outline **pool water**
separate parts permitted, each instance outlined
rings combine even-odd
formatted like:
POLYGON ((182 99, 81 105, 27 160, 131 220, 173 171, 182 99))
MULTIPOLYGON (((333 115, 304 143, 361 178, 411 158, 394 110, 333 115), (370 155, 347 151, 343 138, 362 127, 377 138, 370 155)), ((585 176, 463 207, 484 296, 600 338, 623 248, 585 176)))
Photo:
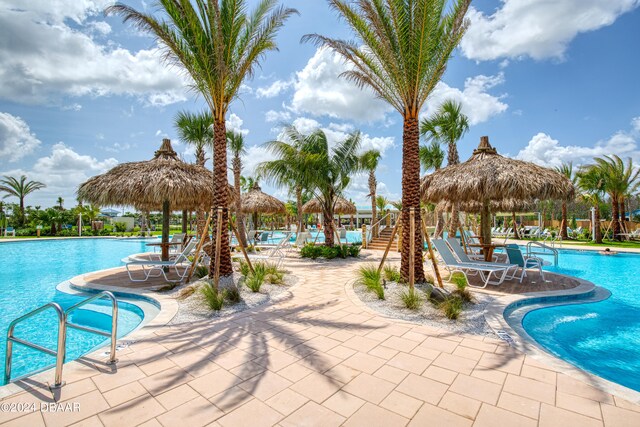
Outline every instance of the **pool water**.
MULTIPOLYGON (((346 244, 362 244, 362 231, 346 231, 346 237, 341 238, 341 243, 346 244)), ((274 231, 268 239, 268 244, 278 244, 286 235, 284 232, 278 231, 274 231)), ((318 243, 324 243, 325 239, 324 234, 321 230, 320 232, 310 230, 311 238, 316 239, 318 243)), ((293 233, 290 238, 290 242, 295 242, 296 238, 296 233, 293 233)), ((232 239, 232 244, 237 244, 237 241, 234 236, 232 239)))
POLYGON ((530 312, 523 319, 523 327, 536 341, 553 354, 581 368, 604 378, 640 392, 640 255, 620 253, 616 255, 601 255, 596 252, 561 250, 559 258, 559 266, 545 266, 545 270, 582 278, 611 291, 611 297, 600 302, 540 308, 530 312))
MULTIPOLYGON (((57 291, 57 285, 79 274, 121 265, 121 259, 134 253, 146 252, 145 242, 141 240, 95 239, 63 239, 0 243, 1 268, 0 273, 0 386, 4 375, 4 366, 7 328, 12 320, 40 306, 52 301, 59 303, 64 309, 86 298, 57 291)), ((46 310, 16 326, 14 335, 54 350, 56 350, 58 318, 53 310, 46 310)), ((40 370, 54 363, 54 357, 14 343, 13 352, 12 379, 40 370)), ((71 321, 107 331, 111 329, 111 306, 107 300, 99 300, 71 313, 71 321)), ((104 337, 68 328, 67 333, 67 361, 80 357, 105 341, 104 337)), ((118 336, 122 337, 137 327, 143 319, 144 315, 141 309, 135 305, 119 300, 118 336)))

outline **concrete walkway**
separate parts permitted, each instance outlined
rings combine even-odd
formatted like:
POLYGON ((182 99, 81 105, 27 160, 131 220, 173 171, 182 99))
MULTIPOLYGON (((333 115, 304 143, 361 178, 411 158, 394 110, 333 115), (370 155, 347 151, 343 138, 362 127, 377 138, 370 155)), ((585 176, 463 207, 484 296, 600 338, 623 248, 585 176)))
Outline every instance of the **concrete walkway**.
POLYGON ((67 385, 53 395, 46 386, 32 382, 33 389, 0 401, 0 424, 30 426, 130 426, 142 424, 146 426, 322 426, 520 426, 640 426, 640 407, 558 372, 508 347, 504 342, 480 337, 452 335, 446 331, 387 319, 366 308, 356 297, 350 285, 359 262, 308 263, 291 261, 287 268, 302 279, 288 300, 219 321, 206 321, 149 330, 149 335, 119 353, 118 369, 111 370, 99 361, 85 360, 64 372, 67 385), (36 412, 4 411, 12 404, 38 404, 36 412), (65 412, 41 412, 39 404, 56 400, 65 412))

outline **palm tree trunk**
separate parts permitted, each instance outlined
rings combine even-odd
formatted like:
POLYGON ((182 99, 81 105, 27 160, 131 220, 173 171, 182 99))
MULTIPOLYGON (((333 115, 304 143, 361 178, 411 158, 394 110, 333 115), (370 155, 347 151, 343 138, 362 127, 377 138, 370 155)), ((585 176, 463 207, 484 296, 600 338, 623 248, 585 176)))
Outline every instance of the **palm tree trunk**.
POLYGON ((24 201, 24 197, 20 197, 19 200, 19 205, 20 213, 19 224, 20 226, 24 226, 25 220, 25 212, 24 201))
POLYGON ((594 209, 595 207, 594 214, 595 223, 594 226, 594 231, 596 243, 601 244, 602 242, 602 231, 600 225, 600 209, 599 204, 595 204, 594 209))
POLYGON ((516 213, 514 212, 512 212, 512 224, 514 231, 514 238, 516 239, 520 239, 520 237, 517 225, 516 213))
POLYGON ((188 214, 188 210, 183 210, 182 212, 181 231, 181 232, 186 234, 187 232, 187 226, 188 214))
POLYGON ((414 278, 417 283, 424 282, 425 278, 423 264, 421 222, 420 195, 420 171, 419 148, 419 122, 417 117, 410 117, 406 114, 403 126, 403 148, 402 171, 402 225, 401 270, 403 278, 408 281, 409 277, 410 235, 410 209, 414 207, 416 223, 414 263, 414 278))
POLYGON ((298 228, 298 232, 306 231, 305 230, 305 225, 303 220, 302 205, 302 187, 298 186, 297 185, 295 189, 296 203, 297 216, 298 228))
POLYGON ((334 221, 333 220, 334 213, 332 207, 330 208, 325 206, 323 209, 323 230, 325 238, 325 246, 333 247, 335 243, 334 221))
POLYGON ((435 238, 440 238, 442 235, 444 228, 445 221, 443 213, 440 209, 436 208, 437 210, 437 216, 435 232, 434 234, 435 238))
POLYGON ((560 226, 561 232, 561 236, 563 240, 564 240, 568 239, 567 222, 567 206, 566 202, 562 202, 562 211, 561 228, 560 226))
POLYGON ((246 232, 244 221, 244 214, 242 213, 240 177, 241 173, 241 161, 239 157, 235 157, 234 160, 233 170, 234 180, 234 189, 236 196, 235 208, 236 210, 236 224, 238 233, 240 236, 240 243, 243 247, 247 247, 246 232))
MULTIPOLYGON (((233 272, 229 243, 229 236, 228 232, 229 226, 228 195, 227 162, 227 155, 226 124, 224 118, 222 120, 214 119, 214 147, 213 154, 214 176, 214 192, 213 203, 214 207, 213 228, 213 254, 217 249, 217 224, 219 220, 221 221, 220 252, 220 258, 219 273, 221 277, 230 276, 233 272), (217 207, 223 208, 222 218, 218 218, 217 207)), ((215 267, 215 256, 211 258, 210 269, 210 277, 214 277, 215 267)))
POLYGON ((457 207, 457 203, 453 203, 452 206, 450 213, 451 215, 449 226, 449 232, 450 236, 455 236, 457 231, 458 230, 460 226, 459 217, 459 211, 457 207))
POLYGON ((613 240, 621 240, 620 231, 621 233, 620 226, 619 206, 618 204, 617 197, 613 196, 615 197, 611 197, 612 203, 612 212, 613 234, 613 240))
MULTIPOLYGON (((375 176, 375 171, 371 170, 369 173, 369 177, 368 182, 370 194, 372 210, 372 220, 371 224, 373 227, 377 220, 377 215, 376 194, 377 184, 375 176)), ((372 228, 372 237, 377 237, 377 233, 378 225, 372 228)))
POLYGON ((621 226, 622 232, 625 233, 627 232, 626 221, 626 216, 625 199, 621 198, 619 202, 620 209, 621 226))

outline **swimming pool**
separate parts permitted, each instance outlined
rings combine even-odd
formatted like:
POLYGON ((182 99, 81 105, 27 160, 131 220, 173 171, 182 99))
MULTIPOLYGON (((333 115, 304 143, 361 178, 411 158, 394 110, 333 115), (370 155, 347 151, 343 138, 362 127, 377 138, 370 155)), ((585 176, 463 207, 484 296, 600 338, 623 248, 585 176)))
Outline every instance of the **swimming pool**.
MULTIPOLYGON (((346 231, 346 237, 341 238, 341 243, 356 244, 362 244, 362 231, 346 231)), ((267 243, 270 244, 278 244, 286 235, 283 231, 275 231, 271 233, 267 243)), ((325 241, 324 232, 320 231, 320 232, 310 230, 311 238, 316 239, 317 237, 317 242, 322 243, 325 241)), ((296 233, 293 233, 290 239, 292 243, 296 241, 296 233)), ((237 240, 234 238, 232 238, 232 244, 237 244, 237 240)))
MULTIPOLYGON (((0 386, 3 377, 6 346, 6 334, 9 323, 16 318, 51 301, 59 303, 64 309, 86 298, 86 295, 72 295, 55 290, 57 285, 79 274, 121 265, 120 259, 132 254, 147 251, 143 240, 107 239, 60 239, 0 243, 1 264, 0 277, 0 386)), ((16 327, 14 335, 55 350, 57 333, 57 317, 51 309, 25 321, 16 327)), ((13 345, 12 379, 43 369, 55 362, 53 357, 20 345, 13 345)), ((75 323, 109 331, 111 327, 110 304, 104 299, 73 312, 70 319, 75 323)), ((67 361, 75 359, 88 352, 105 341, 104 337, 69 328, 67 334, 67 361)), ((124 336, 138 326, 144 318, 144 313, 138 306, 119 300, 118 337, 124 336)))
POLYGON ((585 370, 604 378, 640 392, 640 255, 620 253, 613 256, 607 256, 588 251, 561 250, 558 267, 548 266, 545 270, 582 278, 609 290, 612 294, 608 299, 599 302, 539 308, 526 314, 522 321, 523 327, 529 335, 548 351, 565 360, 585 370))

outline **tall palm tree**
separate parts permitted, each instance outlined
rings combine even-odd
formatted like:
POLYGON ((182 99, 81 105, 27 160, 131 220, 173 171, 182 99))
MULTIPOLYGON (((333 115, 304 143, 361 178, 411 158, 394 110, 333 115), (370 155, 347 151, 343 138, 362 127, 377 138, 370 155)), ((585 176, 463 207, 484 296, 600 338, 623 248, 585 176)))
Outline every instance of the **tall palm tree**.
MULTIPOLYGON (((213 135, 213 117, 206 111, 195 113, 187 111, 179 111, 176 115, 174 121, 174 126, 178 134, 179 139, 187 145, 191 145, 194 149, 197 165, 204 167, 207 160, 206 156, 207 148, 212 147, 213 135)), ((196 209, 196 216, 197 232, 201 234, 206 224, 206 209, 209 203, 204 203, 196 209)), ((183 211, 182 219, 183 233, 185 231, 187 212, 183 211)), ((208 242, 208 233, 204 233, 204 238, 208 242)))
POLYGON ((379 213, 379 216, 383 216, 385 210, 390 201, 385 196, 379 195, 380 196, 376 196, 375 203, 377 209, 379 213))
MULTIPOLYGON (((291 15, 298 12, 294 9, 277 6, 277 0, 260 0, 253 12, 248 14, 246 0, 157 0, 163 13, 162 18, 138 11, 131 7, 120 3, 107 8, 105 12, 119 14, 125 21, 130 21, 139 29, 156 37, 164 51, 166 60, 183 68, 192 79, 192 86, 207 102, 213 118, 214 140, 213 160, 214 170, 214 206, 225 208, 221 219, 220 254, 219 270, 221 277, 233 274, 228 235, 228 199, 226 117, 231 102, 237 97, 241 86, 246 79, 252 77, 256 68, 269 51, 278 50, 275 39, 279 30, 291 15)), ((216 258, 212 256, 210 274, 214 274, 216 258)))
POLYGON ((24 201, 25 197, 33 192, 46 187, 44 183, 37 181, 28 181, 26 175, 21 175, 19 179, 9 176, 4 176, 0 181, 0 192, 6 193, 3 198, 5 198, 13 196, 19 198, 19 208, 20 212, 19 219, 19 225, 23 226, 25 222, 25 208, 24 201))
MULTIPOLYGON (((566 200, 562 200, 562 215, 560 231, 562 239, 568 239, 568 233, 567 229, 568 225, 567 202, 566 200)), ((574 184, 576 183, 576 178, 573 172, 573 166, 571 161, 567 163, 562 163, 562 165, 555 168, 558 172, 566 177, 574 184)))
MULTIPOLYGON (((377 186, 377 181, 375 173, 378 166, 381 154, 378 150, 368 150, 360 156, 361 167, 367 171, 369 175, 368 180, 369 193, 367 197, 371 200, 372 218, 371 226, 377 222, 377 200, 376 196, 377 186)), ((377 225, 372 231, 373 235, 377 235, 377 225)))
POLYGON ((64 210, 64 205, 63 207, 64 199, 60 196, 56 199, 57 207, 60 210, 64 210))
MULTIPOLYGON (((452 165, 460 163, 457 145, 469 129, 469 124, 468 117, 461 112, 462 105, 454 100, 446 100, 440 106, 436 112, 431 116, 424 119, 421 123, 421 133, 426 139, 447 145, 447 164, 452 165)), ((457 203, 452 203, 451 216, 449 228, 454 235, 459 226, 457 203)))
POLYGON ((277 157, 274 160, 260 163, 256 169, 259 176, 263 177, 268 181, 279 186, 287 187, 296 199, 296 210, 297 214, 298 230, 303 231, 305 225, 303 220, 304 216, 302 212, 303 197, 305 192, 311 191, 311 184, 308 180, 308 175, 305 169, 307 166, 304 161, 304 150, 306 136, 302 134, 293 126, 287 126, 283 132, 283 141, 275 140, 265 143, 264 147, 277 157))
MULTIPOLYGON (((434 170, 439 170, 442 166, 445 154, 440 145, 437 141, 432 140, 429 145, 421 145, 419 153, 421 166, 425 171, 434 170)), ((433 235, 437 238, 441 237, 444 230, 444 226, 445 222, 442 210, 436 207, 436 214, 437 216, 435 234, 433 235)))
POLYGON ((244 137, 242 133, 233 131, 227 131, 227 143, 232 156, 232 168, 234 180, 234 188, 236 195, 236 201, 235 205, 237 229, 240 237, 240 244, 246 247, 247 246, 245 226, 244 223, 244 214, 242 213, 241 194, 241 183, 242 161, 241 156, 246 153, 244 142, 244 137))
POLYGON ((627 194, 633 192, 638 186, 638 179, 640 171, 633 167, 632 160, 629 158, 626 163, 617 155, 606 155, 599 158, 595 158, 596 166, 604 176, 604 185, 606 193, 609 195, 612 209, 613 237, 614 240, 622 240, 622 227, 620 217, 620 206, 627 194))
POLYGON ((586 202, 591 204, 594 209, 594 213, 595 221, 592 232, 595 239, 596 243, 602 243, 602 234, 600 224, 600 205, 603 201, 603 196, 605 192, 605 176, 600 168, 595 165, 588 165, 580 168, 576 174, 576 179, 577 185, 581 192, 580 197, 586 202))
MULTIPOLYGON (((355 33, 359 40, 346 41, 315 34, 306 35, 303 39, 331 48, 353 67, 341 75, 361 87, 371 89, 380 98, 387 102, 403 116, 402 202, 402 222, 408 225, 410 221, 410 209, 415 209, 416 219, 420 221, 419 115, 425 103, 445 71, 449 58, 465 32, 469 22, 464 17, 472 0, 431 0, 415 1, 393 0, 359 0, 355 2, 344 0, 328 0, 329 4, 337 11, 355 33), (445 8, 450 3, 450 12, 445 12, 445 8)), ((415 233, 414 276, 418 282, 425 280, 422 259, 422 233, 415 233)), ((409 277, 410 227, 404 226, 403 230, 401 266, 402 273, 405 278, 409 277)))

